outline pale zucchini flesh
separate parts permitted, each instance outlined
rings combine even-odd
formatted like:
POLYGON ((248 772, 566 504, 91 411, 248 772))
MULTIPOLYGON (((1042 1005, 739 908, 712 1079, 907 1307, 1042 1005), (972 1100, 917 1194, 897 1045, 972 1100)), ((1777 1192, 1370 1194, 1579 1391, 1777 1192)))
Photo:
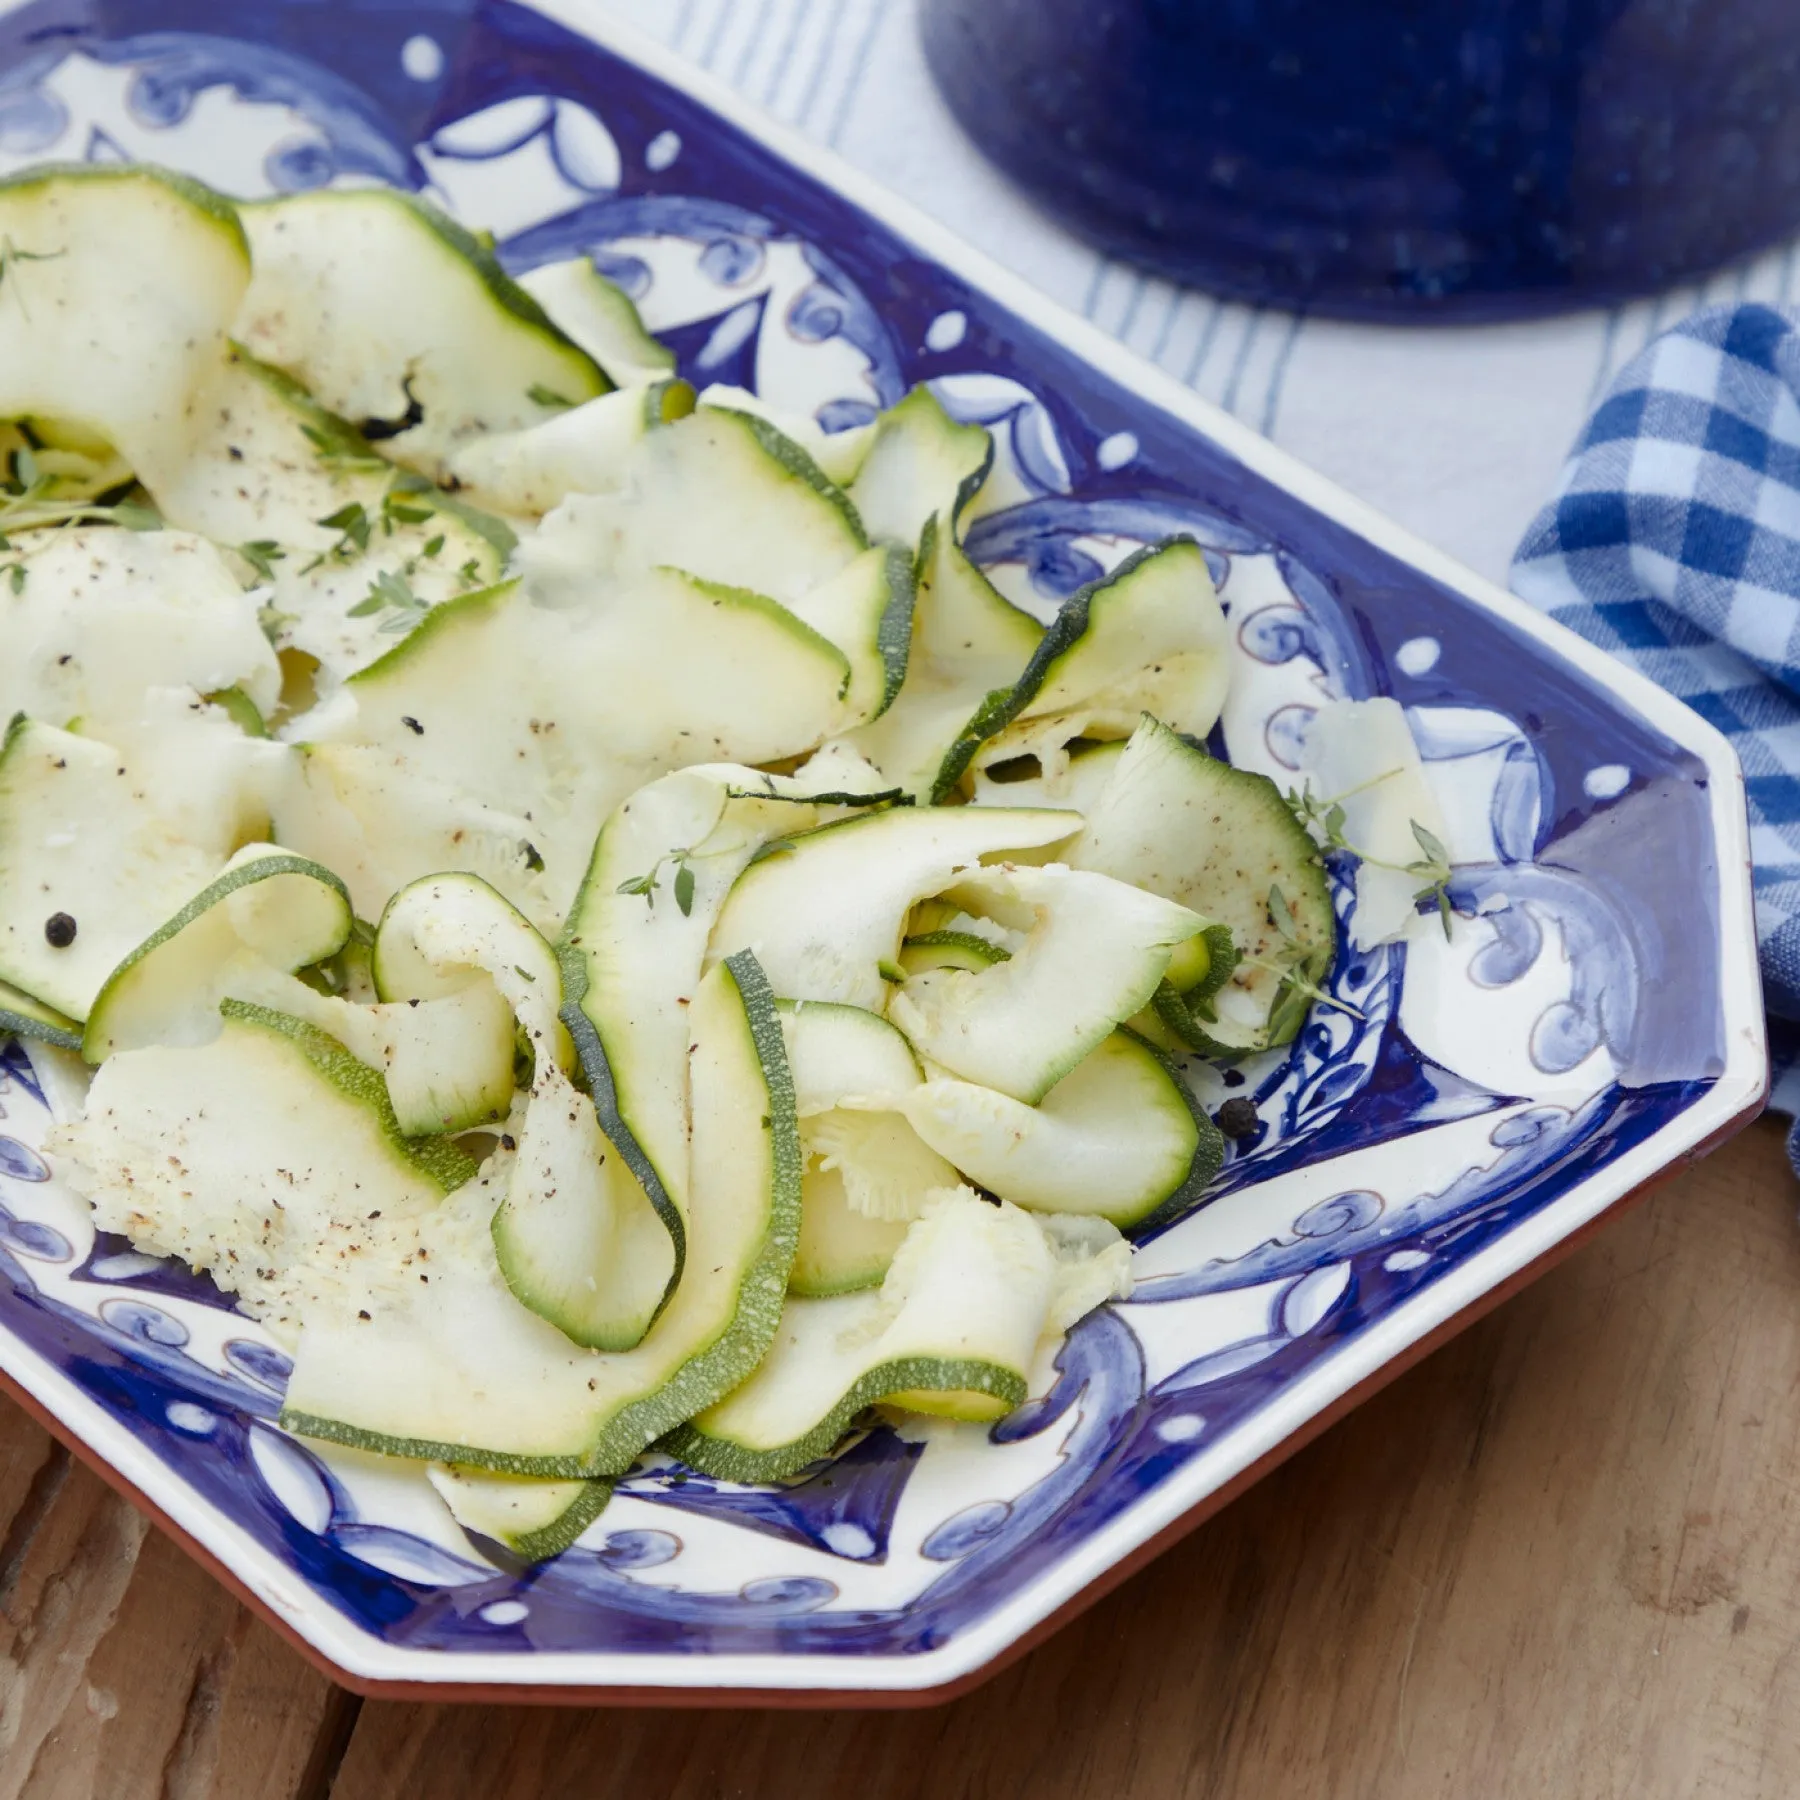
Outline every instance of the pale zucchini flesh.
POLYGON ((1185 1186, 1197 1193, 1216 1174, 1222 1159, 1222 1140, 1169 1063, 1129 1032, 1115 1032, 1032 1107, 975 1083, 935 1075, 907 1097, 901 1107, 916 1133, 966 1175, 998 1196, 1030 1210, 1096 1215, 1124 1227, 1147 1218, 1185 1186))
POLYGON ((880 1285, 909 1228, 910 1220, 871 1217, 850 1205, 841 1171, 809 1164, 802 1186, 802 1214, 794 1263, 788 1282, 789 1295, 820 1297, 861 1290, 880 1285))
POLYGON ((934 1194, 958 1186, 959 1173, 921 1141, 898 1108, 923 1080, 918 1063, 901 1033, 879 1016, 853 1007, 814 1002, 784 1004, 780 1013, 795 1085, 805 1166, 800 1235, 789 1292, 815 1295, 847 1292, 879 1283, 913 1220, 923 1215, 934 1194))
POLYGON ((1039 810, 898 808, 828 826, 788 840, 790 847, 747 868, 732 889, 714 932, 712 954, 723 955, 744 947, 753 950, 782 998, 835 1001, 873 1011, 882 1011, 888 992, 881 965, 896 965, 912 904, 949 886, 960 872, 975 867, 982 857, 1054 844, 1080 827, 1077 814, 1039 810))
MULTIPOLYGON (((994 694, 1011 692, 1044 636, 1041 625, 1005 600, 963 552, 946 517, 927 522, 920 551, 905 680, 890 706, 876 720, 853 733, 853 741, 889 778, 923 801, 940 786, 940 774, 971 716, 994 694)), ((941 784, 947 793, 960 777, 960 769, 941 784)))
POLYGON ((220 1034, 194 1047, 155 1046, 114 1054, 96 1071, 81 1121, 56 1128, 51 1145, 68 1180, 93 1202, 98 1224, 180 1258, 244 1301, 255 1314, 292 1329, 296 1299, 307 1287, 298 1265, 322 1257, 328 1275, 346 1275, 356 1262, 355 1235, 371 1213, 393 1220, 431 1210, 475 1172, 474 1162, 447 1141, 410 1142, 399 1132, 381 1078, 326 1035, 291 1017, 227 998, 220 1034))
POLYGON ((864 1101, 847 1094, 841 1104, 802 1122, 802 1142, 811 1166, 836 1175, 848 1207, 868 1218, 886 1220, 907 1220, 921 1216, 931 1192, 956 1186, 959 1172, 920 1139, 900 1111, 901 1102, 864 1101))
POLYGON ((297 377, 331 412, 379 427, 382 454, 429 474, 436 474, 457 445, 483 433, 517 430, 606 391, 609 382, 592 359, 557 329, 539 304, 507 276, 481 242, 434 207, 391 189, 324 189, 245 206, 239 210, 250 242, 254 270, 233 334, 255 355, 297 377))
POLYGON ((531 1564, 545 1561, 572 1545, 605 1507, 615 1485, 608 1479, 560 1481, 512 1476, 436 1463, 426 1466, 427 1479, 460 1527, 484 1551, 496 1545, 510 1558, 531 1564))
POLYGON ((1029 754, 1055 779, 1075 739, 1127 737, 1146 711, 1182 732, 1204 737, 1219 717, 1229 673, 1229 633, 1203 553, 1191 539, 1177 538, 1138 552, 1064 603, 1011 690, 992 695, 974 712, 947 754, 932 790, 934 801, 950 796, 973 763, 990 764, 1029 754))
MULTIPOLYGON (((187 457, 151 477, 155 500, 167 519, 229 548, 247 580, 263 583, 261 616, 276 647, 317 658, 329 686, 378 658, 424 609, 495 581, 515 537, 510 527, 383 460, 352 426, 324 409, 292 379, 234 345, 195 398, 196 439, 187 457)), ((238 596, 252 629, 258 616, 254 601, 238 596)), ((275 696, 252 693, 266 714, 275 696)))
POLYGON ((11 552, 22 572, 15 582, 0 582, 0 637, 7 649, 0 666, 0 717, 23 711, 54 725, 79 719, 83 734, 109 741, 139 721, 147 688, 182 690, 197 698, 235 689, 263 713, 276 703, 281 679, 276 657, 258 624, 257 609, 214 544, 187 531, 127 531, 104 525, 74 525, 15 538, 11 552))
POLYGON ((897 1100, 911 1092, 923 1078, 917 1059, 902 1033, 891 1023, 872 1011, 849 1005, 800 1000, 780 1005, 781 1024, 796 1091, 798 1115, 803 1121, 838 1108, 848 1097, 876 1107, 897 1100))
POLYGON ((772 405, 757 394, 736 386, 714 383, 699 392, 699 404, 723 410, 743 412, 766 421, 806 453, 830 482, 845 491, 854 480, 868 451, 876 427, 870 424, 826 432, 813 418, 772 405))
POLYGON ((492 1230, 500 1271, 516 1296, 578 1345, 622 1351, 638 1343, 681 1276, 685 1223, 662 1190, 641 1185, 629 1160, 605 1141, 595 1099, 577 1089, 567 1073, 575 1054, 563 1020, 562 962, 534 928, 490 886, 464 873, 421 879, 394 897, 376 934, 375 983, 385 997, 445 998, 478 976, 488 980, 511 1009, 533 1057, 533 1074, 506 1196, 494 1216, 492 1230))
POLYGON ((208 1041, 219 1029, 218 1003, 230 994, 248 997, 235 983, 246 969, 258 965, 284 975, 337 954, 348 938, 354 922, 348 895, 339 878, 317 864, 264 844, 247 846, 234 855, 219 876, 125 958, 109 976, 89 1011, 81 1047, 85 1060, 97 1064, 116 1052, 157 1044, 190 1044, 208 1041))
POLYGON ((623 388, 674 372, 676 356, 644 327, 632 300, 619 286, 602 275, 586 256, 545 264, 518 276, 518 285, 541 306, 555 325, 601 367, 616 386, 623 388))
POLYGON ((551 605, 577 604, 595 588, 659 567, 677 568, 702 580, 751 591, 788 606, 837 575, 869 546, 853 507, 802 450, 759 417, 701 406, 691 415, 643 437, 630 460, 617 493, 572 496, 546 518, 540 531, 521 548, 520 568, 529 586, 551 605))
POLYGON ((894 992, 887 1011, 921 1055, 951 1072, 1028 1104, 1037 1102, 1106 1038, 1115 1026, 1147 1005, 1162 981, 1174 949, 1206 923, 1186 908, 1093 872, 1056 866, 987 869, 971 874, 946 894, 966 909, 1023 930, 1008 959, 981 969, 938 968, 912 976, 894 992))
MULTIPOLYGON (((399 1127, 409 1137, 454 1134, 507 1120, 514 1102, 517 1031, 511 1007, 487 976, 477 976, 465 987, 425 1000, 356 1003, 344 997, 317 994, 300 982, 289 982, 285 990, 264 989, 269 1001, 335 1037, 360 1060, 382 1073, 399 1127)), ((236 997, 255 999, 260 995, 243 981, 233 984, 236 997)))
POLYGON ((844 718, 845 727, 862 725, 883 713, 902 690, 909 653, 914 595, 913 558, 896 545, 875 545, 847 565, 841 572, 789 603, 794 615, 843 652, 849 667, 844 718))
POLYGON ((1308 727, 1303 755, 1304 783, 1318 809, 1338 808, 1340 836, 1357 850, 1356 906, 1350 923, 1354 946, 1365 950, 1403 936, 1417 912, 1422 889, 1429 891, 1431 878, 1419 869, 1428 845, 1441 847, 1448 829, 1402 707, 1392 697, 1380 696, 1364 700, 1336 700, 1319 707, 1308 727))
POLYGON ((989 433, 979 425, 953 422, 928 387, 921 384, 880 416, 849 493, 872 539, 904 545, 910 553, 919 544, 928 520, 938 517, 944 530, 952 530, 963 509, 985 479, 995 454, 989 433))
POLYGON ((309 1321, 298 1347, 282 1421, 295 1432, 362 1448, 519 1474, 581 1479, 620 1472, 655 1438, 734 1388, 760 1362, 777 1325, 799 1225, 800 1152, 791 1085, 773 998, 753 958, 739 956, 706 977, 690 1006, 695 1118, 687 1270, 671 1301, 638 1347, 622 1354, 582 1350, 512 1298, 489 1255, 481 1258, 492 1201, 474 1190, 444 1217, 457 1253, 441 1255, 439 1286, 371 1282, 361 1303, 309 1321))
POLYGON ((1158 996, 1158 1016, 1189 1045, 1211 1054, 1239 1055, 1291 1040, 1311 1004, 1307 987, 1324 979, 1336 955, 1336 920, 1318 849, 1268 778, 1218 762, 1157 719, 1144 718, 1087 816, 1085 828, 1067 852, 1071 862, 1181 903, 1228 932, 1234 953, 1225 977, 1189 1001, 1170 988, 1158 996), (1272 911, 1272 894, 1285 903, 1281 920, 1272 911))
MULTIPOLYGON (((354 705, 321 726, 315 749, 368 753, 365 788, 334 780, 335 796, 374 853, 371 885, 414 878, 441 867, 470 867, 487 834, 463 824, 465 850, 444 828, 409 845, 405 817, 431 817, 423 802, 434 792, 486 810, 504 849, 506 819, 518 820, 511 875, 495 882, 540 924, 561 919, 570 907, 592 847, 595 822, 646 781, 669 769, 701 761, 768 762, 805 753, 831 735, 841 717, 850 670, 841 652, 772 600, 657 569, 634 577, 627 591, 595 592, 591 609, 539 605, 517 584, 469 595, 434 610, 410 637, 346 685, 354 705), (398 831, 381 829, 389 808, 399 811, 398 831), (426 854, 446 860, 408 866, 426 854)), ((330 861, 330 814, 293 797, 280 825, 283 841, 330 861)), ((495 879, 494 859, 485 854, 475 871, 495 879)))
POLYGON ((776 1339, 756 1373, 737 1390, 666 1437, 662 1447, 691 1467, 726 1480, 778 1480, 830 1451, 859 1413, 872 1404, 904 1395, 908 1404, 967 1418, 997 1418, 1024 1399, 1033 1355, 1048 1318, 1055 1281, 1054 1259, 1036 1225, 1016 1208, 990 1206, 965 1189, 943 1196, 933 1213, 912 1225, 880 1291, 787 1303, 776 1339))
POLYGON ((118 750, 37 723, 15 717, 0 748, 0 978, 70 1019, 82 1021, 110 972, 217 874, 230 847, 191 842, 160 813, 118 750), (56 944, 50 921, 61 915, 74 922, 73 941, 56 944))
POLYGON ((554 896, 545 887, 546 864, 536 839, 547 836, 537 818, 484 802, 460 784, 431 777, 379 745, 327 743, 302 747, 272 806, 272 832, 277 841, 335 870, 345 882, 360 918, 378 918, 395 892, 432 871, 468 871, 492 885, 544 932, 554 933, 561 915, 554 896))
POLYGON ((648 431, 686 415, 693 409, 693 392, 684 382, 665 380, 649 386, 621 388, 558 413, 540 423, 514 431, 487 434, 458 447, 448 460, 448 478, 480 504, 505 514, 536 517, 548 512, 570 494, 603 494, 616 489, 624 479, 632 451, 648 431))
POLYGON ((570 1025, 585 1048, 593 1092, 612 1091, 622 1119, 677 1209, 686 1208, 688 1008, 700 981, 712 929, 738 876, 765 845, 817 825, 828 803, 879 803, 893 794, 820 793, 819 774, 777 777, 737 764, 705 764, 667 775, 637 790, 603 826, 566 925, 565 954, 580 965, 569 992, 582 1017, 570 1025))
POLYGON ((192 427, 188 398, 220 355, 252 273, 245 235, 229 202, 177 174, 143 167, 81 164, 45 166, 0 180, 0 234, 8 245, 7 302, 0 310, 0 418, 52 420, 113 448, 140 477, 183 453, 192 427))

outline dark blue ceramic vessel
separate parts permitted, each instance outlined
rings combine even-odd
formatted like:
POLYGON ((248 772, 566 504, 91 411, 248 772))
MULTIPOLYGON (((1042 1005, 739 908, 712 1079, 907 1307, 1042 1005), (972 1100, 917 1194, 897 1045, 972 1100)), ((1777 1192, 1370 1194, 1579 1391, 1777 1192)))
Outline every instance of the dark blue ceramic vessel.
POLYGON ((1054 214, 1113 254, 1233 297, 1366 318, 1497 318, 1558 310, 1666 287, 1749 253, 1800 226, 1800 0, 923 0, 928 61, 954 112, 985 152, 1054 214))

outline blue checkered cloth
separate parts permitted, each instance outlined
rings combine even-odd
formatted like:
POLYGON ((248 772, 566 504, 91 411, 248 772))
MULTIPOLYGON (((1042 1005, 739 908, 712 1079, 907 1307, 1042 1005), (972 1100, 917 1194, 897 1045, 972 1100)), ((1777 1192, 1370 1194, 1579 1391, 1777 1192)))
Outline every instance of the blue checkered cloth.
POLYGON ((1556 494, 1534 521, 1516 553, 1510 581, 1519 595, 1661 684, 1731 738, 1747 777, 1758 937, 1776 1068, 1771 1105, 1800 1114, 1800 318, 1756 303, 1703 310, 1655 339, 1621 371, 1570 456, 1556 494))

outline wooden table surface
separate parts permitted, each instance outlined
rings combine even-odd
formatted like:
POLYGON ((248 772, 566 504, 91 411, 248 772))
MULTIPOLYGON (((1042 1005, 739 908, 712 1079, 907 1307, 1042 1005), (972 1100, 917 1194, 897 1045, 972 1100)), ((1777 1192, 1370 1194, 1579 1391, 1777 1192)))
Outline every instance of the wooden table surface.
POLYGON ((949 1707, 915 1714, 588 1712, 358 1702, 330 1685, 17 1410, 0 1401, 0 1800, 428 1797, 432 1800, 700 1800, 805 1794, 823 1800, 980 1796, 987 1800, 1280 1800, 1304 1797, 1784 1797, 1800 1793, 1800 1203, 1776 1121, 1764 1121, 1634 1209, 1534 1287, 1456 1339, 995 1682, 949 1707))

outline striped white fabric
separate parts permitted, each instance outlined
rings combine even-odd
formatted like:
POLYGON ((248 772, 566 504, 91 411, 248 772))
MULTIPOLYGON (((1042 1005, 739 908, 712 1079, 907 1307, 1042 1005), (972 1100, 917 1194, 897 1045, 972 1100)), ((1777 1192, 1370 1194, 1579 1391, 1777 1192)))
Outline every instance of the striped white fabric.
POLYGON ((1252 426, 1490 577, 1502 581, 1522 532, 1556 483, 1563 460, 1613 376, 1660 329, 1702 303, 1800 298, 1792 246, 1698 287, 1619 309, 1531 325, 1443 330, 1352 326, 1219 302, 1105 259, 1034 211, 968 146, 934 92, 919 49, 915 0, 603 0, 608 9, 706 68, 779 118, 838 152, 1252 426))

